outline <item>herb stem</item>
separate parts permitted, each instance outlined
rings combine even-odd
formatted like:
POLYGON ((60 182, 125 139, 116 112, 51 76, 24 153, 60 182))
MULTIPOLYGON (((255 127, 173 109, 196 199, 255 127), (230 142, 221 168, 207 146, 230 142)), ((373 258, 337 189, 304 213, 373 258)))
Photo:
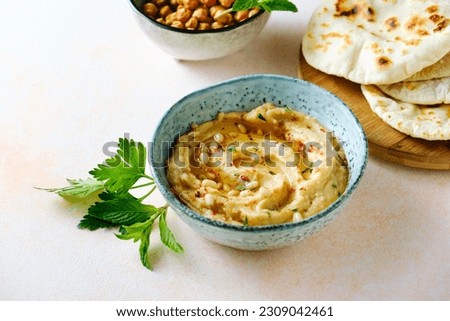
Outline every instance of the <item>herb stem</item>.
POLYGON ((156 184, 153 182, 154 181, 147 183, 139 185, 134 186, 129 189, 134 189, 148 186, 156 184))
POLYGON ((214 19, 217 20, 217 18, 221 17, 221 16, 231 12, 233 11, 233 8, 228 8, 230 9, 225 10, 214 16, 214 19))
POLYGON ((151 194, 153 193, 156 188, 156 184, 150 191, 140 198, 138 200, 141 202, 151 194))

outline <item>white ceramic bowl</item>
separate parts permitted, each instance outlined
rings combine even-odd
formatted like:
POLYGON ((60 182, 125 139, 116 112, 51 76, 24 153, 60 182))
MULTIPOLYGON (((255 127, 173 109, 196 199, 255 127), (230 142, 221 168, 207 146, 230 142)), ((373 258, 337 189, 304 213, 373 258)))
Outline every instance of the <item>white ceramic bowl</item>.
POLYGON ((359 122, 350 109, 338 98, 329 92, 315 85, 299 79, 265 74, 240 77, 223 82, 195 92, 183 98, 168 110, 160 122, 154 134, 152 147, 150 153, 150 161, 156 185, 172 209, 191 227, 209 240, 231 247, 248 250, 261 250, 275 248, 292 244, 309 236, 332 221, 343 208, 361 180, 367 163, 368 153, 366 136, 359 122), (240 226, 227 224, 209 219, 195 212, 180 201, 172 192, 166 177, 166 164, 171 151, 171 145, 178 136, 189 130, 192 123, 201 123, 214 119, 218 112, 249 111, 265 102, 272 102, 279 107, 288 107, 313 116, 338 138, 347 156, 349 175, 349 180, 345 192, 330 206, 311 217, 299 222, 264 226, 240 226))
POLYGON ((161 24, 143 14, 141 10, 144 0, 130 0, 131 7, 139 25, 149 38, 164 51, 176 59, 185 60, 205 60, 223 57, 237 52, 242 49, 259 35, 263 29, 269 18, 270 13, 262 11, 241 23, 228 27, 220 29, 202 31, 194 30, 187 30, 175 28, 161 24))

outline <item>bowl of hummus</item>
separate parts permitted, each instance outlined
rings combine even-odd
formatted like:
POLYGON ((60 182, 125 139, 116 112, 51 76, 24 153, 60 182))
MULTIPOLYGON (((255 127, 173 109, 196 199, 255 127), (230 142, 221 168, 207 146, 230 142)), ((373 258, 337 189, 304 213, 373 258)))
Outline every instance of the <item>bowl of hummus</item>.
POLYGON ((315 85, 299 79, 276 75, 258 74, 230 79, 187 95, 172 106, 162 118, 154 134, 150 156, 150 160, 155 183, 174 212, 191 227, 207 239, 230 247, 247 250, 261 250, 277 248, 295 243, 309 236, 329 223, 341 212, 362 178, 367 162, 367 141, 362 127, 350 109, 334 95, 315 85))

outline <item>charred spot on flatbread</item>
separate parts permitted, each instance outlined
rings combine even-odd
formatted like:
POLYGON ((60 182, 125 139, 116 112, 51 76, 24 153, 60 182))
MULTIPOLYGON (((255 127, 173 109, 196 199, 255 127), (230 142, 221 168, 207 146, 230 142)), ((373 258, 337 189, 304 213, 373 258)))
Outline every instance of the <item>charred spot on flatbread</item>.
POLYGON ((406 22, 406 29, 411 30, 417 27, 423 26, 427 23, 426 19, 421 17, 417 15, 416 15, 412 17, 406 22))
POLYGON ((434 22, 436 23, 440 21, 441 19, 442 21, 443 16, 436 14, 434 14, 430 16, 429 19, 434 22))
POLYGON ((437 26, 434 30, 433 28, 433 32, 439 32, 445 29, 449 24, 450 19, 445 19, 443 20, 437 24, 437 26))
POLYGON ((419 29, 416 33, 420 36, 425 36, 429 35, 429 32, 427 30, 419 29))
POLYGON ((436 5, 434 5, 429 7, 425 10, 429 13, 433 13, 439 11, 439 7, 436 5))
POLYGON ((391 17, 387 19, 386 19, 385 23, 387 27, 387 30, 390 32, 397 29, 400 25, 400 24, 397 17, 391 17))
POLYGON ((376 19, 375 10, 370 6, 365 3, 359 2, 350 7, 345 7, 346 0, 338 0, 335 4, 335 12, 334 16, 339 17, 343 17, 354 18, 360 15, 364 19, 373 23, 376 19))
POLYGON ((392 65, 392 61, 387 57, 385 56, 381 56, 376 59, 377 65, 380 69, 384 69, 387 68, 392 65))

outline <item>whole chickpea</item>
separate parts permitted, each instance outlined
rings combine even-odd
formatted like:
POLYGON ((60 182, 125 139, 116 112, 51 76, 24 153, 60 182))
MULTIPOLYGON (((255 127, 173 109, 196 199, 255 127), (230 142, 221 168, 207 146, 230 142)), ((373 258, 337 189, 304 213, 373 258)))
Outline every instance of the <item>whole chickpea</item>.
POLYGON ((172 8, 176 8, 177 7, 179 3, 178 4, 178 0, 169 0, 169 3, 172 8))
POLYGON ((143 6, 143 10, 146 15, 154 18, 156 17, 158 10, 157 6, 155 4, 148 2, 150 3, 145 3, 143 6))
POLYGON ((217 4, 217 0, 200 0, 202 4, 203 4, 207 7, 210 8, 216 5, 217 4))
POLYGON ((203 22, 199 23, 199 24, 197 29, 200 30, 209 30, 211 29, 211 25, 208 23, 203 22))
POLYGON ((183 0, 183 4, 185 8, 192 10, 194 10, 199 7, 200 1, 201 0, 183 0))
POLYGON ((259 9, 258 8, 255 8, 251 9, 248 16, 249 18, 253 16, 259 12, 259 9))
POLYGON ((225 10, 225 8, 220 5, 217 5, 210 7, 209 11, 211 16, 212 17, 214 18, 219 10, 225 10))
POLYGON ((173 27, 177 28, 184 29, 184 24, 182 22, 178 21, 174 21, 171 25, 173 27))
POLYGON ((235 0, 219 0, 219 2, 222 6, 226 8, 230 8, 233 4, 235 0))
POLYGON ((166 0, 152 0, 152 4, 153 2, 156 6, 161 8, 162 7, 168 4, 168 1, 166 0))
POLYGON ((183 23, 185 23, 190 19, 192 15, 192 11, 189 10, 183 7, 184 8, 179 8, 177 11, 177 20, 183 23))
POLYGON ((221 23, 217 21, 216 21, 212 23, 211 26, 212 29, 219 29, 224 27, 225 26, 221 23))
POLYGON ((195 17, 191 17, 185 24, 185 27, 188 29, 192 29, 190 30, 196 29, 198 25, 198 21, 195 17))
POLYGON ((247 19, 249 15, 249 11, 247 10, 243 10, 241 11, 237 11, 234 16, 234 19, 238 22, 239 22, 243 21, 247 19))
MULTIPOLYGON (((177 13, 175 12, 173 12, 171 13, 165 17, 165 22, 167 25, 171 25, 173 22, 177 20, 177 13)), ((163 19, 162 17, 161 19, 163 19)))
POLYGON ((210 18, 208 14, 208 10, 205 8, 197 8, 193 13, 193 15, 192 16, 196 18, 199 22, 207 22, 209 19, 210 18))
POLYGON ((219 10, 215 13, 214 18, 214 20, 223 24, 224 25, 228 25, 232 23, 233 22, 233 18, 231 14, 232 13, 226 12, 228 13, 224 13, 225 10, 219 10))
POLYGON ((171 6, 166 5, 162 7, 159 11, 159 15, 164 18, 166 17, 173 12, 171 8, 169 7, 171 6))

